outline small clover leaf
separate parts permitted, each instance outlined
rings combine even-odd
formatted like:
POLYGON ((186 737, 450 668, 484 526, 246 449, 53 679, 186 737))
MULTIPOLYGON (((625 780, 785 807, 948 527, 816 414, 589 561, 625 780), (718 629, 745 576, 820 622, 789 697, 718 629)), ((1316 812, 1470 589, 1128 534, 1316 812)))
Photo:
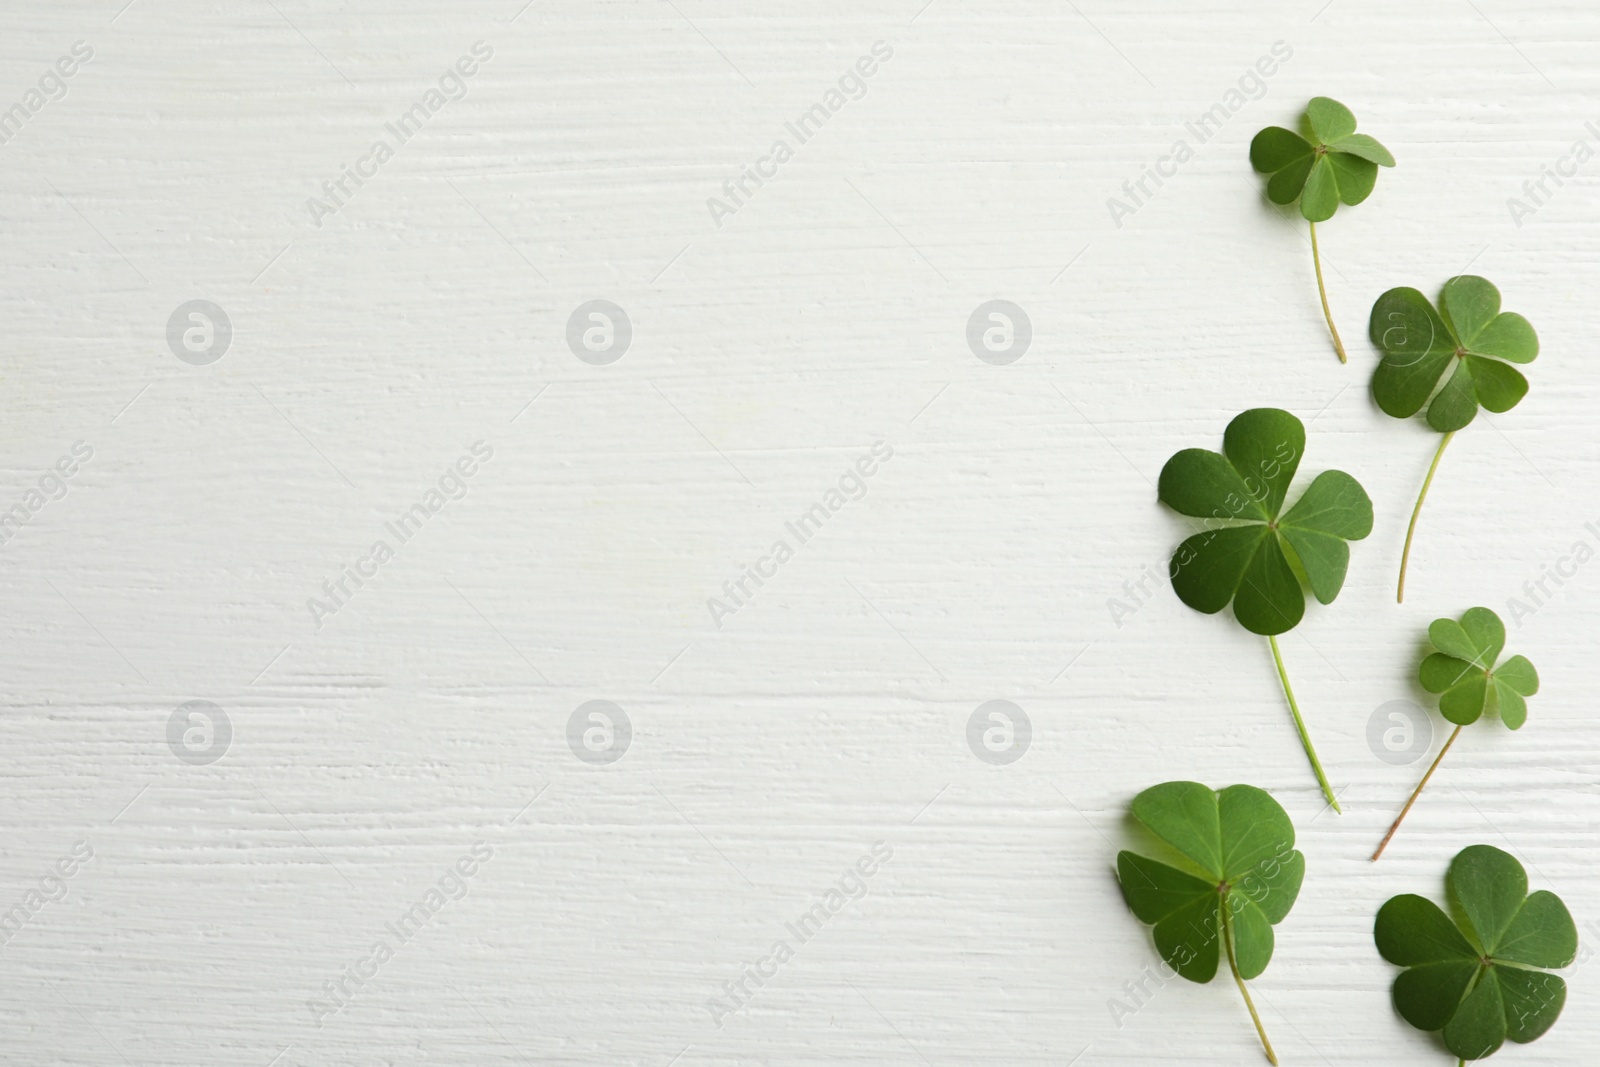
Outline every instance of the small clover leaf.
POLYGON ((1153 938, 1162 958, 1184 978, 1201 984, 1213 980, 1224 954, 1271 1063, 1277 1062, 1244 982, 1263 974, 1275 947, 1273 928, 1287 916, 1298 895, 1304 875, 1304 855, 1295 849, 1294 827, 1281 806, 1266 792, 1248 785, 1234 785, 1218 791, 1196 782, 1174 781, 1148 788, 1132 800, 1132 815, 1171 851, 1175 864, 1147 858, 1130 851, 1118 853, 1118 878, 1127 903, 1139 920, 1153 927, 1153 938))
POLYGON ((1437 651, 1426 657, 1420 667, 1420 681, 1430 693, 1440 694, 1439 708, 1445 718, 1459 726, 1476 722, 1486 710, 1497 711, 1505 725, 1514 730, 1525 724, 1527 713, 1526 698, 1538 693, 1538 675, 1531 662, 1520 654, 1496 666, 1505 642, 1505 628, 1498 615, 1486 607, 1470 608, 1459 621, 1438 618, 1429 626, 1429 637, 1437 651))
POLYGON ((1253 138, 1249 155, 1254 170, 1269 176, 1266 193, 1271 202, 1285 206, 1298 200, 1302 216, 1309 221, 1314 262, 1323 310, 1341 363, 1348 359, 1331 315, 1320 263, 1315 224, 1333 217, 1340 203, 1353 206, 1364 201, 1373 190, 1379 166, 1392 167, 1396 161, 1386 148, 1370 135, 1356 133, 1357 120, 1345 105, 1324 96, 1311 99, 1302 118, 1300 134, 1281 127, 1266 127, 1253 138))
POLYGON ((1419 1030, 1440 1031, 1446 1049, 1463 1060, 1483 1059, 1498 1050, 1506 1039, 1525 1044, 1544 1034, 1558 1019, 1566 998, 1566 982, 1547 971, 1571 965, 1578 953, 1577 928, 1561 899, 1546 890, 1529 894, 1526 872, 1513 856, 1488 845, 1473 845, 1456 855, 1448 870, 1447 895, 1455 918, 1430 900, 1414 894, 1397 895, 1382 906, 1375 920, 1374 938, 1382 958, 1405 969, 1393 983, 1393 1002, 1401 1017, 1419 1030))
POLYGON ((1459 621, 1442 617, 1429 625, 1428 636, 1435 650, 1424 658, 1419 669, 1419 681, 1428 692, 1439 695, 1439 712, 1456 727, 1371 858, 1377 861, 1463 728, 1479 720, 1486 712, 1497 713, 1507 728, 1520 729, 1527 719, 1527 698, 1537 694, 1540 680, 1532 663, 1521 654, 1500 662, 1506 639, 1505 627, 1497 614, 1486 607, 1474 607, 1465 612, 1459 621))
POLYGON ((1278 126, 1265 128, 1256 135, 1249 148, 1253 169, 1272 176, 1268 184, 1268 196, 1275 204, 1288 205, 1299 199, 1302 216, 1314 223, 1332 218, 1341 202, 1352 207, 1367 199, 1373 189, 1379 167, 1393 167, 1396 161, 1386 148, 1370 136, 1356 133, 1357 120, 1345 105, 1324 96, 1311 99, 1301 121, 1301 134, 1278 126))
POLYGON ((1426 422, 1442 436, 1414 509, 1402 556, 1396 599, 1403 601, 1406 566, 1417 519, 1442 454, 1455 432, 1472 423, 1480 407, 1499 414, 1516 406, 1528 392, 1529 382, 1512 364, 1530 364, 1540 352, 1537 335, 1528 320, 1519 314, 1501 311, 1500 292, 1482 277, 1462 275, 1445 282, 1438 309, 1416 288, 1391 288, 1374 303, 1369 323, 1369 339, 1384 354, 1371 382, 1374 399, 1385 413, 1397 418, 1409 418, 1427 406, 1426 422))
POLYGON ((1337 469, 1321 472, 1287 512, 1283 505, 1305 449, 1305 429, 1299 419, 1284 410, 1264 408, 1242 412, 1226 427, 1222 454, 1196 448, 1182 450, 1169 459, 1159 476, 1158 499, 1182 514, 1206 520, 1207 529, 1184 540, 1173 555, 1169 571, 1173 589, 1184 603, 1207 614, 1218 613, 1231 602, 1236 620, 1249 631, 1267 636, 1297 729, 1324 794, 1336 811, 1339 807, 1309 738, 1286 675, 1275 636, 1298 625, 1305 612, 1304 583, 1322 604, 1332 603, 1342 589, 1349 561, 1348 541, 1364 539, 1372 530, 1373 516, 1370 499, 1355 478, 1337 469))

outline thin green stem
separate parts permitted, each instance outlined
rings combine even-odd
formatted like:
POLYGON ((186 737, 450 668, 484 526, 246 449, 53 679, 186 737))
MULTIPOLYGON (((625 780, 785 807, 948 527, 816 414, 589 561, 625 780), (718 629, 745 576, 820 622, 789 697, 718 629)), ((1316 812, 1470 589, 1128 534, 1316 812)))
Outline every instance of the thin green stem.
POLYGON ((1328 802, 1336 813, 1343 813, 1328 781, 1311 740, 1297 703, 1285 669, 1276 637, 1269 634, 1269 640, 1279 677, 1290 707, 1295 724, 1307 756, 1328 802))
POLYGON ((1262 1022, 1238 968, 1234 943, 1230 910, 1225 895, 1220 902, 1223 929, 1223 938, 1231 971, 1254 1024, 1269 1063, 1276 1067, 1279 1062, 1264 1029, 1262 1022))
POLYGON ((1421 509, 1446 447, 1453 437, 1455 430, 1443 434, 1418 497, 1410 519, 1404 545, 1397 588, 1397 603, 1403 602, 1406 575, 1410 549, 1421 509))
POLYGON ((1313 252, 1314 265, 1322 308, 1333 340, 1338 357, 1342 363, 1348 363, 1347 355, 1332 317, 1327 297, 1321 264, 1316 232, 1315 223, 1311 221, 1310 226, 1311 245, 1313 252))
POLYGON ((1458 724, 1404 806, 1371 858, 1374 862, 1378 860, 1436 770, 1463 728, 1458 724))

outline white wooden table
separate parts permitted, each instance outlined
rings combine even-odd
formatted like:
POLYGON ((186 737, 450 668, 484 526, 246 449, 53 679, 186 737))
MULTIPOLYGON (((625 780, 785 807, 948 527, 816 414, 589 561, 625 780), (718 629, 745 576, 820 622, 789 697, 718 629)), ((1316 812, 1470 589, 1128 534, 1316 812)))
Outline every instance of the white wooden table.
MULTIPOLYGON (((1131 795, 1173 777, 1268 787, 1296 819, 1310 874, 1255 993, 1284 1064, 1445 1064, 1445 1053, 1394 1016, 1370 924, 1380 902, 1402 890, 1439 895, 1448 858, 1475 841, 1513 849, 1600 945, 1594 645, 1600 565, 1578 566, 1510 636, 1545 681, 1520 734, 1487 723, 1466 732, 1380 866, 1365 859, 1424 766, 1384 763, 1367 744, 1367 720, 1388 700, 1424 698, 1412 680, 1427 621, 1514 597, 1583 542, 1598 549, 1597 162, 1576 163, 1574 141, 1600 149, 1600 11, 1574 0, 1117 5, 1101 0, 767 6, 668 2, 171 0, 6 3, 0 16, 0 109, 19 105, 0 145, 3 509, 23 508, 3 543, 0 907, 27 913, 0 949, 0 1042, 6 1062, 44 1064, 1252 1064, 1260 1051, 1231 984, 1148 983, 1135 1012, 1117 1011, 1158 958, 1112 878, 1131 795), (1160 464, 1181 446, 1214 446, 1237 411, 1270 404, 1310 424, 1306 474, 1339 466, 1366 484, 1378 513, 1336 606, 1312 607, 1283 652, 1346 814, 1323 813, 1262 640, 1182 606, 1158 577, 1185 526, 1153 499, 1160 464), (1366 310, 1391 285, 1437 286, 1470 265, 1534 322, 1544 344, 1527 401, 1458 435, 1424 511, 1404 606, 1391 593, 1405 521, 1435 436, 1382 416, 1370 400, 1366 310), (1327 345, 1303 223, 1266 205, 1245 157, 1250 137, 1322 93, 1342 99, 1400 160, 1369 200, 1319 230, 1349 367, 1327 345), (967 319, 988 300, 1012 301, 1032 326, 1020 359, 984 361, 968 346, 967 319), (1032 738, 1013 763, 981 761, 967 743, 969 717, 992 699, 1021 708, 1032 738), (1192 154, 1135 206, 1124 192, 1183 138, 1192 154), (1573 175, 1534 204, 1524 186, 1560 163, 1573 175), (1274 42, 1290 55, 1226 106, 1274 42), (1228 117, 1201 142, 1186 125, 1220 102, 1228 117)), ((1547 1037, 1496 1062, 1579 1064, 1600 1037, 1595 971, 1578 965, 1565 1017, 1547 1037)))

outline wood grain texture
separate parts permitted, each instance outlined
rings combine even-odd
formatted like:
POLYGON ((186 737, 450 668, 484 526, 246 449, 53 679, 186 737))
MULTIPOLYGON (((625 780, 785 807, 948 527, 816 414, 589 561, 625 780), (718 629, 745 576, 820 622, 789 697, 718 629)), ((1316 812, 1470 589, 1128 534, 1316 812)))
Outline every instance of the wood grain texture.
MULTIPOLYGON (((1600 920, 1593 651, 1600 563, 1581 566, 1510 637, 1544 677, 1524 730, 1469 729, 1379 866, 1365 860, 1425 764, 1392 767, 1368 749, 1367 720, 1387 700, 1425 698, 1411 681, 1425 623, 1479 603, 1501 610, 1600 523, 1595 322, 1600 161, 1584 164, 1518 227, 1506 204, 1600 122, 1600 12, 1577 0, 1144 4, 948 1, 751 7, 703 0, 380 2, 7 2, 0 16, 0 109, 21 101, 79 40, 94 54, 0 149, 3 511, 81 440, 94 455, 0 550, 7 594, 0 609, 0 912, 21 901, 80 840, 94 853, 0 950, 0 1044, 9 1063, 59 1064, 1244 1064, 1260 1055, 1234 989, 1168 982, 1120 1021, 1110 1004, 1158 962, 1111 874, 1130 796, 1171 777, 1270 788, 1299 825, 1310 873, 1255 994, 1284 1064, 1445 1063, 1443 1052, 1394 1016, 1369 930, 1378 904, 1401 890, 1438 894, 1448 857, 1475 841, 1508 847, 1587 924, 1600 920), (1346 815, 1323 814, 1262 641, 1180 605, 1162 581, 1120 620, 1107 603, 1163 563, 1185 527, 1155 504, 1153 478, 1176 448, 1214 444, 1234 412, 1263 404, 1294 410, 1311 426, 1305 472, 1340 466, 1366 484, 1378 513, 1342 596, 1283 641, 1289 670, 1346 815), (1457 436, 1423 513, 1404 606, 1392 603, 1400 543, 1434 435, 1383 417, 1369 399, 1365 309, 1390 285, 1436 286, 1471 265, 1537 325, 1544 345, 1526 402, 1457 436), (1303 226, 1266 205, 1245 159, 1249 137, 1324 93, 1343 99, 1400 160, 1367 203, 1318 229, 1349 367, 1327 345, 1303 226), (1135 214, 1116 225, 1106 207, 1280 40, 1294 55, 1135 214), (707 607, 880 440, 894 455, 720 627, 707 607), (707 207, 878 42, 894 54, 721 225, 707 207), (306 207, 481 40, 493 55, 330 216, 306 207), (893 856, 733 1015, 707 1009, 881 840, 893 856), (996 297, 1026 309, 1034 339, 1018 362, 990 366, 967 349, 967 317, 996 297), (568 350, 568 315, 596 297, 624 307, 634 332, 623 359, 595 367, 568 350), (168 349, 167 318, 194 298, 224 307, 235 332, 223 359, 193 367, 168 349), (966 745, 968 716, 992 698, 1024 708, 1033 741, 1015 764, 982 763, 966 745), (568 746, 568 717, 590 699, 625 708, 633 738, 621 761, 591 766, 568 746), (214 701, 233 729, 220 761, 186 764, 167 743, 168 718, 186 700, 214 701), (385 530, 481 440, 494 455, 404 544, 385 530), (386 932, 479 843, 492 854, 411 938, 386 932), (381 539, 393 555, 320 626, 306 604, 381 539), (308 1007, 382 938, 393 951, 334 1014, 308 1007)), ((1600 1036, 1593 970, 1582 964, 1562 1022, 1506 1063, 1577 1063, 1600 1036)))

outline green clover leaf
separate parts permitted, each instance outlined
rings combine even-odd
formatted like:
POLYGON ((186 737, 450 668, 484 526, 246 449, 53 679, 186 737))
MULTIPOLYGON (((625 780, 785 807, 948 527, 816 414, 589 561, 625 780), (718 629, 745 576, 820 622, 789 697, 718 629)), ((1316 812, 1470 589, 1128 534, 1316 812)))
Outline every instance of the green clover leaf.
POLYGON ((1393 983, 1393 1002, 1401 1017, 1417 1029, 1440 1032, 1448 1051, 1465 1061, 1493 1055, 1506 1039, 1525 1044, 1544 1034, 1559 1017, 1566 998, 1566 982, 1547 970, 1568 966, 1577 958, 1577 929, 1563 902, 1550 891, 1529 892, 1525 871, 1513 856, 1488 845, 1473 845, 1460 852, 1449 865, 1446 891, 1455 918, 1426 898, 1409 893, 1385 902, 1375 919, 1374 938, 1382 958, 1405 969, 1393 983))
POLYGON ((1438 311, 1419 290, 1405 286, 1388 290, 1374 303, 1368 328, 1372 343, 1384 354, 1372 380, 1372 394, 1383 412, 1397 418, 1410 418, 1428 404, 1427 421, 1438 433, 1450 433, 1471 424, 1480 406, 1498 414, 1510 410, 1528 393, 1528 380, 1510 363, 1526 364, 1538 357, 1539 345, 1534 329, 1521 314, 1500 311, 1501 297, 1497 287, 1478 276, 1456 276, 1445 283, 1438 311))
POLYGON ((1392 167, 1395 159, 1383 145, 1369 135, 1356 133, 1356 118, 1344 105, 1325 96, 1311 99, 1301 121, 1301 134, 1278 126, 1264 128, 1252 139, 1249 158, 1255 171, 1270 175, 1265 192, 1274 204, 1286 205, 1299 201, 1300 211, 1309 224, 1315 271, 1324 314, 1341 364, 1347 361, 1347 355, 1331 315, 1322 271, 1315 224, 1333 217, 1340 203, 1353 206, 1364 201, 1373 191, 1379 166, 1392 167))
POLYGON ((1253 169, 1271 175, 1267 188, 1268 198, 1283 206, 1299 200, 1301 213, 1312 224, 1332 218, 1341 202, 1352 207, 1364 201, 1373 190, 1379 166, 1393 167, 1396 161, 1386 148, 1371 136, 1356 133, 1357 120, 1345 105, 1326 97, 1312 98, 1301 120, 1302 134, 1280 127, 1266 127, 1255 136, 1249 149, 1253 169))
POLYGON ((1144 789, 1132 802, 1132 815, 1171 851, 1176 865, 1122 850, 1118 857, 1118 877, 1126 902, 1139 920, 1152 926, 1154 942, 1163 959, 1184 978, 1201 984, 1213 980, 1224 954, 1271 1063, 1277 1061, 1244 982, 1265 972, 1276 944, 1273 928, 1287 916, 1298 895, 1304 875, 1304 855, 1295 849, 1294 827, 1281 806, 1262 789, 1238 784, 1218 791, 1196 782, 1174 781, 1144 789))
POLYGON ((1530 389, 1526 378, 1511 363, 1530 364, 1540 352, 1534 327, 1520 314, 1502 311, 1499 289, 1481 277, 1464 275, 1450 278, 1443 287, 1438 310, 1415 288, 1401 287, 1388 290, 1374 304, 1369 323, 1369 339, 1384 354, 1372 380, 1372 395, 1385 414, 1408 419, 1427 405, 1426 420, 1442 437, 1415 505, 1402 554, 1396 600, 1403 601, 1406 568, 1417 519, 1443 453, 1455 432, 1472 423, 1480 407, 1499 414, 1516 406, 1530 389))
POLYGON ((1322 790, 1335 810, 1340 810, 1309 737, 1288 680, 1275 636, 1297 626, 1305 611, 1304 583, 1322 604, 1332 603, 1342 589, 1349 561, 1348 541, 1364 539, 1373 529, 1371 499, 1353 477, 1337 469, 1321 472, 1287 512, 1283 505, 1305 449, 1305 428, 1297 417, 1277 408, 1246 410, 1231 421, 1224 434, 1223 454, 1193 447, 1174 454, 1163 467, 1158 482, 1158 498, 1180 514, 1206 520, 1207 529, 1184 540, 1172 557, 1170 575, 1173 589, 1185 604, 1211 615, 1232 603, 1235 617, 1248 631, 1267 636, 1297 730, 1322 790))
POLYGON ((1248 631, 1269 636, 1285 632, 1301 622, 1305 608, 1302 579, 1321 603, 1331 604, 1342 588, 1348 565, 1350 540, 1360 540, 1372 532, 1372 502, 1356 480, 1340 470, 1323 471, 1285 513, 1284 500, 1305 450, 1305 430, 1299 419, 1283 410, 1266 408, 1242 412, 1226 427, 1223 454, 1195 448, 1182 450, 1169 459, 1159 477, 1158 498, 1181 514, 1206 520, 1208 529, 1183 541, 1171 560, 1172 588, 1186 605, 1211 615, 1232 603, 1236 618, 1248 631))
POLYGON ((1497 614, 1486 607, 1474 607, 1465 612, 1459 621, 1441 617, 1429 625, 1428 635, 1435 651, 1424 657, 1419 669, 1419 681, 1428 692, 1439 695, 1439 712, 1456 727, 1401 811, 1371 858, 1377 861, 1464 727, 1479 720, 1486 711, 1497 714, 1510 730, 1520 729, 1527 719, 1527 698, 1539 692, 1539 678, 1531 661, 1519 654, 1499 663, 1506 639, 1505 627, 1497 614))
POLYGON ((1447 618, 1435 620, 1429 627, 1429 638, 1437 651, 1425 657, 1420 668, 1420 681, 1430 693, 1440 694, 1439 708, 1445 718, 1459 726, 1474 723, 1488 710, 1498 712, 1505 725, 1514 730, 1525 724, 1527 713, 1526 698, 1538 693, 1538 674, 1530 661, 1520 654, 1496 666, 1505 642, 1505 627, 1496 613, 1486 607, 1469 608, 1459 622, 1447 618))

